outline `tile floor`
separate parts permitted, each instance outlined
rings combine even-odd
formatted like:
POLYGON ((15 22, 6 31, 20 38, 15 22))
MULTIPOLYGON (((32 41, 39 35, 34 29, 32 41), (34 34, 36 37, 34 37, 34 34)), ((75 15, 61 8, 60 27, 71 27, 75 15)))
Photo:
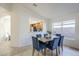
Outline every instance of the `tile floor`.
MULTIPOLYGON (((0 42, 0 56, 32 56, 32 46, 22 47, 20 48, 12 47, 8 46, 10 45, 10 42, 4 43, 6 42, 2 42, 1 44, 0 42), (2 43, 3 43, 3 44, 2 45, 2 43)), ((79 56, 79 50, 76 50, 72 48, 65 46, 64 47, 63 53, 62 51, 60 55, 61 56, 79 56)), ((50 56, 50 52, 47 52, 47 56, 50 56)), ((35 53, 35 56, 37 56, 37 50, 35 53)), ((40 55, 41 55, 41 54, 40 53, 40 55)))
MULTIPOLYGON (((17 48, 16 49, 14 48, 14 51, 13 51, 14 53, 12 54, 13 56, 32 56, 32 47, 30 46, 29 47, 24 47, 24 48, 17 48), (15 52, 14 51, 15 51, 15 52)), ((65 46, 63 52, 61 52, 60 56, 79 56, 79 50, 76 50, 65 46)), ((47 56, 50 56, 50 53, 49 52, 47 52, 47 56)), ((37 56, 37 52, 35 52, 35 56, 37 56)), ((40 56, 42 55, 40 54, 40 56)))

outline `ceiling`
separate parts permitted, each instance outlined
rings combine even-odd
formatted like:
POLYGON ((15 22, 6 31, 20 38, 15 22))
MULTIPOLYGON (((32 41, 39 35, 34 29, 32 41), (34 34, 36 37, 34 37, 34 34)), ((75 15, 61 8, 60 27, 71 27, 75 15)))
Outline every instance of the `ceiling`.
POLYGON ((30 3, 26 3, 28 4, 23 4, 23 6, 27 7, 40 15, 46 18, 51 19, 61 16, 75 12, 79 12, 79 4, 77 3, 42 3, 44 4, 40 3, 36 4, 37 6, 36 7, 32 5, 34 4, 30 3))
POLYGON ((2 17, 8 15, 9 15, 10 8, 11 4, 1 3, 0 4, 0 17, 2 17))
MULTIPOLYGON (((69 14, 76 12, 78 13, 79 11, 79 3, 36 3, 37 6, 33 6, 33 3, 21 3, 21 5, 32 10, 43 17, 49 19, 57 18, 57 17, 69 14)), ((3 13, 3 16, 6 12, 6 10, 2 8, 3 7, 7 9, 11 9, 9 8, 13 5, 11 4, 0 4, 0 6, 3 6, 1 7, 0 7, 0 14, 2 15, 3 13)))

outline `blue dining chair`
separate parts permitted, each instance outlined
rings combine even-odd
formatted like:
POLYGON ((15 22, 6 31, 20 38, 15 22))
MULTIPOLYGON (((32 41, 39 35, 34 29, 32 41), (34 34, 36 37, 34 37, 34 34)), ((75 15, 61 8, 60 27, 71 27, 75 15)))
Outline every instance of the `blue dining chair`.
POLYGON ((47 47, 50 51, 51 49, 51 55, 53 55, 53 50, 56 49, 56 55, 58 55, 58 48, 57 50, 58 46, 59 38, 53 38, 53 41, 52 39, 48 45, 47 43, 47 47))
POLYGON ((43 55, 43 49, 47 48, 46 47, 46 45, 39 42, 38 38, 32 36, 33 49, 32 55, 34 55, 35 50, 39 51, 38 52, 38 56, 39 54, 40 50, 41 51, 43 55))
POLYGON ((63 46, 64 36, 61 36, 58 44, 59 55, 60 54, 60 50, 61 48, 63 52, 63 46))

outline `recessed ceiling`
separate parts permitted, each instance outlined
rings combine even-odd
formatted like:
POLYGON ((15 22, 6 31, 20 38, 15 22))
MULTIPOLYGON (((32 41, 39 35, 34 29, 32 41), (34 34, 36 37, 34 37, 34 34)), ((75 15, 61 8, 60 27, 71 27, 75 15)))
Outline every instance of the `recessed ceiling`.
POLYGON ((31 2, 30 4, 28 3, 26 4, 22 4, 25 6, 29 8, 35 12, 41 15, 42 16, 44 16, 46 18, 52 19, 56 17, 61 16, 75 12, 78 12, 79 10, 79 4, 77 3, 39 3, 38 5, 38 3, 34 5, 37 5, 37 7, 33 6, 33 4, 31 2))

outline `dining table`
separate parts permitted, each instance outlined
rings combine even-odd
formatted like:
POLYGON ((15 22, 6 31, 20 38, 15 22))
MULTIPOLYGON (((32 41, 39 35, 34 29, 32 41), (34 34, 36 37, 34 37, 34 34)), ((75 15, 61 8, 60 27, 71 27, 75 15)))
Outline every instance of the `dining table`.
POLYGON ((44 43, 46 43, 53 40, 53 38, 57 38, 57 36, 54 36, 50 37, 44 37, 38 38, 38 40, 44 43))

